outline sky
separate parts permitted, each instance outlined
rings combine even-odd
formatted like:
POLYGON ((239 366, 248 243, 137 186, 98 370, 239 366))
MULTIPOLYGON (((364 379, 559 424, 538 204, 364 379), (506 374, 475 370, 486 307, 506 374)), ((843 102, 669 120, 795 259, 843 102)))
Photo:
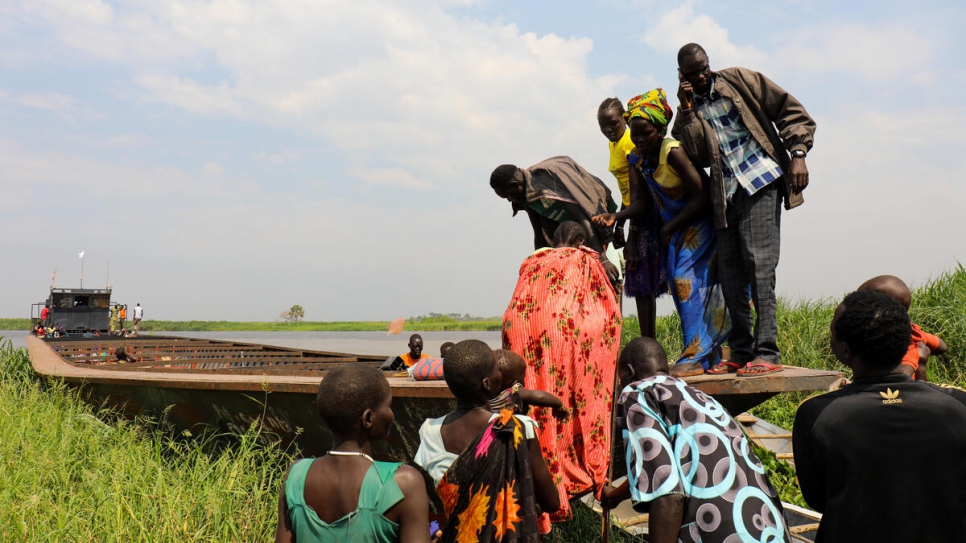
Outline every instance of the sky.
MULTIPOLYGON (((114 301, 145 306, 145 319, 271 321, 297 303, 310 321, 387 320, 437 312, 500 316, 510 301, 521 261, 532 251, 531 226, 488 188, 489 173, 499 164, 531 165, 554 155, 568 155, 617 190, 607 167, 607 142, 596 125, 596 108, 605 97, 628 98, 662 86, 676 107, 676 51, 695 40, 707 49, 712 69, 741 66, 760 71, 798 98, 817 122, 815 145, 807 159, 811 182, 803 206, 782 215, 782 251, 778 274, 778 293, 789 301, 841 296, 875 274, 895 274, 916 286, 966 260, 966 138, 966 103, 955 96, 966 84, 965 4, 955 0, 920 3, 873 1, 688 2, 493 0, 209 0, 4 0, 0 10, 0 317, 26 317, 46 296, 55 269, 57 287, 114 287, 114 301)), ((666 298, 659 307, 664 314, 674 307, 666 298)))

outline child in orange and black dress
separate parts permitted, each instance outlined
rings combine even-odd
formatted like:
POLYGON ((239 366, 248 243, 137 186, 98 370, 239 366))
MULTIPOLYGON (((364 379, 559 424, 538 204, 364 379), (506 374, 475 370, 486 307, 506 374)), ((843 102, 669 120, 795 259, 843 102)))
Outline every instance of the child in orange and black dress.
MULTIPOLYGON (((910 339, 910 345, 899 366, 899 370, 916 380, 928 381, 926 366, 930 356, 946 354, 948 347, 944 341, 935 335, 925 332, 917 325, 913 323, 910 339)), ((897 277, 889 275, 882 275, 871 279, 859 286, 858 291, 868 290, 876 291, 886 295, 902 304, 908 312, 912 298, 911 291, 905 283, 897 277)))
POLYGON ((289 470, 280 491, 276 542, 325 542, 362 541, 374 543, 411 542, 429 543, 428 497, 422 475, 414 468, 400 463, 375 461, 372 457, 372 441, 387 437, 394 421, 389 383, 378 369, 361 365, 348 364, 329 371, 320 384, 316 402, 319 413, 332 433, 332 449, 325 456, 298 460, 289 470))
POLYGON ((457 401, 454 411, 442 417, 427 420, 420 429, 420 445, 414 461, 424 468, 437 485, 436 490, 443 504, 447 519, 442 536, 442 541, 498 542, 511 533, 517 542, 540 543, 541 513, 556 511, 560 506, 559 496, 542 454, 536 434, 536 422, 507 408, 497 414, 490 411, 488 402, 500 392, 502 377, 492 350, 482 341, 465 339, 447 352, 445 380, 457 401))
POLYGON ((630 137, 630 132, 624 119, 624 106, 618 98, 607 98, 599 106, 598 121, 601 132, 609 141, 610 156, 608 169, 616 177, 622 200, 621 210, 614 214, 604 214, 609 219, 603 223, 615 227, 615 248, 624 242, 623 226, 627 218, 631 218, 631 225, 624 249, 626 268, 624 278, 624 295, 635 298, 641 335, 647 337, 655 337, 656 315, 656 298, 668 292, 668 277, 658 233, 661 227, 660 217, 653 211, 642 213, 635 218, 628 209, 632 204, 629 176, 628 155, 636 148, 630 137))

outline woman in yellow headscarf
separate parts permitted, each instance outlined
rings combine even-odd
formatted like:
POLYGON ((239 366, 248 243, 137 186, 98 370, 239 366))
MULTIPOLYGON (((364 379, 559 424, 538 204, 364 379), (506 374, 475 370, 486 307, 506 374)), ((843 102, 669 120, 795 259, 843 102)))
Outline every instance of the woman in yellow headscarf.
MULTIPOLYGON (((665 137, 672 113, 664 91, 659 88, 629 100, 625 115, 635 149, 628 157, 632 203, 627 210, 633 225, 651 205, 659 213, 664 223, 660 231, 661 244, 667 248, 665 262, 672 295, 681 320, 685 348, 671 372, 675 377, 696 375, 716 367, 720 361, 720 346, 726 340, 730 328, 716 271, 716 244, 715 231, 709 211, 709 200, 703 186, 706 175, 693 165, 678 141, 665 137)), ((611 217, 600 215, 594 221, 605 225, 611 217)), ((634 255, 625 254, 630 266, 634 255)))

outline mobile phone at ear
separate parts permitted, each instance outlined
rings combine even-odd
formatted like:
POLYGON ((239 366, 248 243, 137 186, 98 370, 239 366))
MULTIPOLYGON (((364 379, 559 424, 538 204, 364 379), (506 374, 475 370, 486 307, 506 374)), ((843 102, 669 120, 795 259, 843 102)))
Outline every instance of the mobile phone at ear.
MULTIPOLYGON (((676 70, 678 71, 679 82, 682 83, 686 81, 686 80, 680 67, 676 70)), ((693 102, 694 98, 694 94, 693 90, 690 92, 688 92, 688 98, 693 102)))
POLYGON ((429 529, 430 535, 431 538, 436 536, 436 534, 440 529, 438 521, 434 520, 433 519, 430 523, 429 529))

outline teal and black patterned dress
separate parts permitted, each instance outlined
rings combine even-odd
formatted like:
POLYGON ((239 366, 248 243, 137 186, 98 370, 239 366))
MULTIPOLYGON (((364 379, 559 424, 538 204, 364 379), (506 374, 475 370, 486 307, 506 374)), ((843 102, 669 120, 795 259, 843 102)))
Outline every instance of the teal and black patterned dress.
POLYGON ((678 541, 684 543, 791 542, 783 517, 783 508, 762 464, 752 450, 749 442, 729 413, 716 400, 676 378, 665 375, 656 375, 633 383, 622 391, 618 401, 624 417, 623 433, 632 503, 636 511, 647 512, 650 502, 662 497, 676 494, 684 496, 684 513, 678 541))

